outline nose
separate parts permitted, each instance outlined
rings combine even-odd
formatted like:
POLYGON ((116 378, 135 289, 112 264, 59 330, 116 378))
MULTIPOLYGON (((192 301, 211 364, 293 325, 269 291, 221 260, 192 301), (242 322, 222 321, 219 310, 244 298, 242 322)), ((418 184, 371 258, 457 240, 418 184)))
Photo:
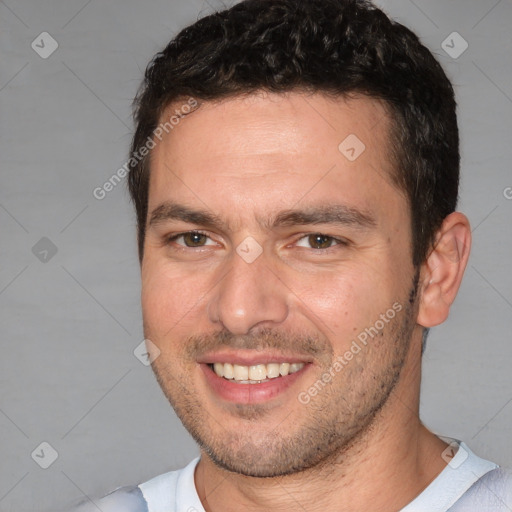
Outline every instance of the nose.
POLYGON ((291 292, 278 277, 277 272, 270 267, 263 254, 253 262, 248 263, 234 251, 223 269, 223 276, 218 284, 214 289, 208 304, 208 315, 211 322, 220 324, 234 334, 241 335, 246 334, 254 328, 272 327, 285 321, 288 315, 289 309, 288 300, 291 292))

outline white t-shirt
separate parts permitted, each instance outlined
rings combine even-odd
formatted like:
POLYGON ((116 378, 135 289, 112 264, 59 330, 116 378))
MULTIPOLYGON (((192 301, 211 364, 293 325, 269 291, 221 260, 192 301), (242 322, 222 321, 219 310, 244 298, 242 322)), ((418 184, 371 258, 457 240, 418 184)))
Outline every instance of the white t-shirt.
MULTIPOLYGON (((495 464, 476 456, 463 442, 447 439, 452 444, 455 454, 444 469, 426 489, 399 512, 512 512, 512 473, 501 469, 495 464)), ((200 459, 199 457, 190 462, 185 468, 160 475, 137 486, 121 488, 106 496, 95 505, 91 503, 82 505, 75 512, 97 511, 98 505, 103 512, 205 512, 195 487, 194 470, 200 459)))

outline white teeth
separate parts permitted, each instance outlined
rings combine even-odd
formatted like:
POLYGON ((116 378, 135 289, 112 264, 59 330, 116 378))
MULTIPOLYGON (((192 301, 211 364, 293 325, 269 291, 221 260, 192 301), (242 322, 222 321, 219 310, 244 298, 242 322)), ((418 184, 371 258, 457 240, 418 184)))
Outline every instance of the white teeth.
POLYGON ((301 369, 303 365, 304 364, 298 363, 292 363, 291 365, 290 363, 289 373, 294 373, 301 369))
POLYGON ((214 369, 217 374, 217 375, 225 377, 227 379, 234 379, 234 368, 232 364, 228 363, 223 364, 221 363, 215 363, 218 365, 223 366, 223 375, 220 375, 217 371, 214 365, 214 369))
POLYGON ((267 376, 270 380, 270 378, 275 378, 280 376, 280 372, 279 371, 280 365, 276 363, 271 363, 266 365, 267 367, 267 376))
POLYGON ((249 375, 249 379, 252 380, 258 381, 266 379, 267 375, 267 370, 265 365, 261 364, 257 365, 249 366, 249 370, 248 375, 249 375))
POLYGON ((234 366, 233 364, 234 372, 234 378, 237 382, 238 381, 248 380, 249 376, 249 367, 235 364, 234 366))
POLYGON ((221 377, 225 376, 224 375, 224 364, 220 363, 214 363, 214 370, 217 375, 221 377))
POLYGON ((304 363, 278 363, 260 364, 248 366, 226 363, 213 363, 213 370, 219 377, 223 377, 229 380, 234 380, 240 383, 260 383, 281 376, 285 376, 296 372, 304 367, 304 363))

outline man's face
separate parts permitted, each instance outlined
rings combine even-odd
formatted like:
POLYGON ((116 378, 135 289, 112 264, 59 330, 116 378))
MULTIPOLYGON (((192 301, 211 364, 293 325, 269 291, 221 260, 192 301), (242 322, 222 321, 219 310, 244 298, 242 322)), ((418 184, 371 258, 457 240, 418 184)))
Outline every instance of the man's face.
POLYGON ((183 423, 213 461, 226 469, 254 476, 279 476, 320 464, 366 431, 398 381, 415 324, 414 290, 409 210, 406 199, 391 182, 391 164, 388 154, 388 120, 383 106, 373 99, 330 100, 321 95, 255 95, 206 104, 182 119, 152 151, 147 230, 142 267, 142 301, 145 336, 162 351, 152 364, 159 382, 183 423))

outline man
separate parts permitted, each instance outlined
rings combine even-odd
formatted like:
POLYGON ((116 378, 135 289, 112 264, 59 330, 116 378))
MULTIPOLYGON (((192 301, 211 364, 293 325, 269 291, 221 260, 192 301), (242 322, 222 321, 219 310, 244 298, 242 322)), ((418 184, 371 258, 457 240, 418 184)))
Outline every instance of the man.
POLYGON ((494 464, 477 457, 464 443, 435 436, 418 419, 422 351, 428 329, 445 321, 457 293, 468 258, 471 238, 468 219, 456 209, 459 173, 458 133, 453 88, 439 64, 413 33, 364 0, 249 0, 202 19, 180 33, 151 63, 136 102, 136 132, 133 140, 129 187, 137 211, 144 328, 147 345, 158 382, 183 423, 199 445, 202 454, 185 468, 112 493, 96 504, 103 511, 120 510, 157 512, 296 511, 503 511, 512 509, 512 477, 494 464))

